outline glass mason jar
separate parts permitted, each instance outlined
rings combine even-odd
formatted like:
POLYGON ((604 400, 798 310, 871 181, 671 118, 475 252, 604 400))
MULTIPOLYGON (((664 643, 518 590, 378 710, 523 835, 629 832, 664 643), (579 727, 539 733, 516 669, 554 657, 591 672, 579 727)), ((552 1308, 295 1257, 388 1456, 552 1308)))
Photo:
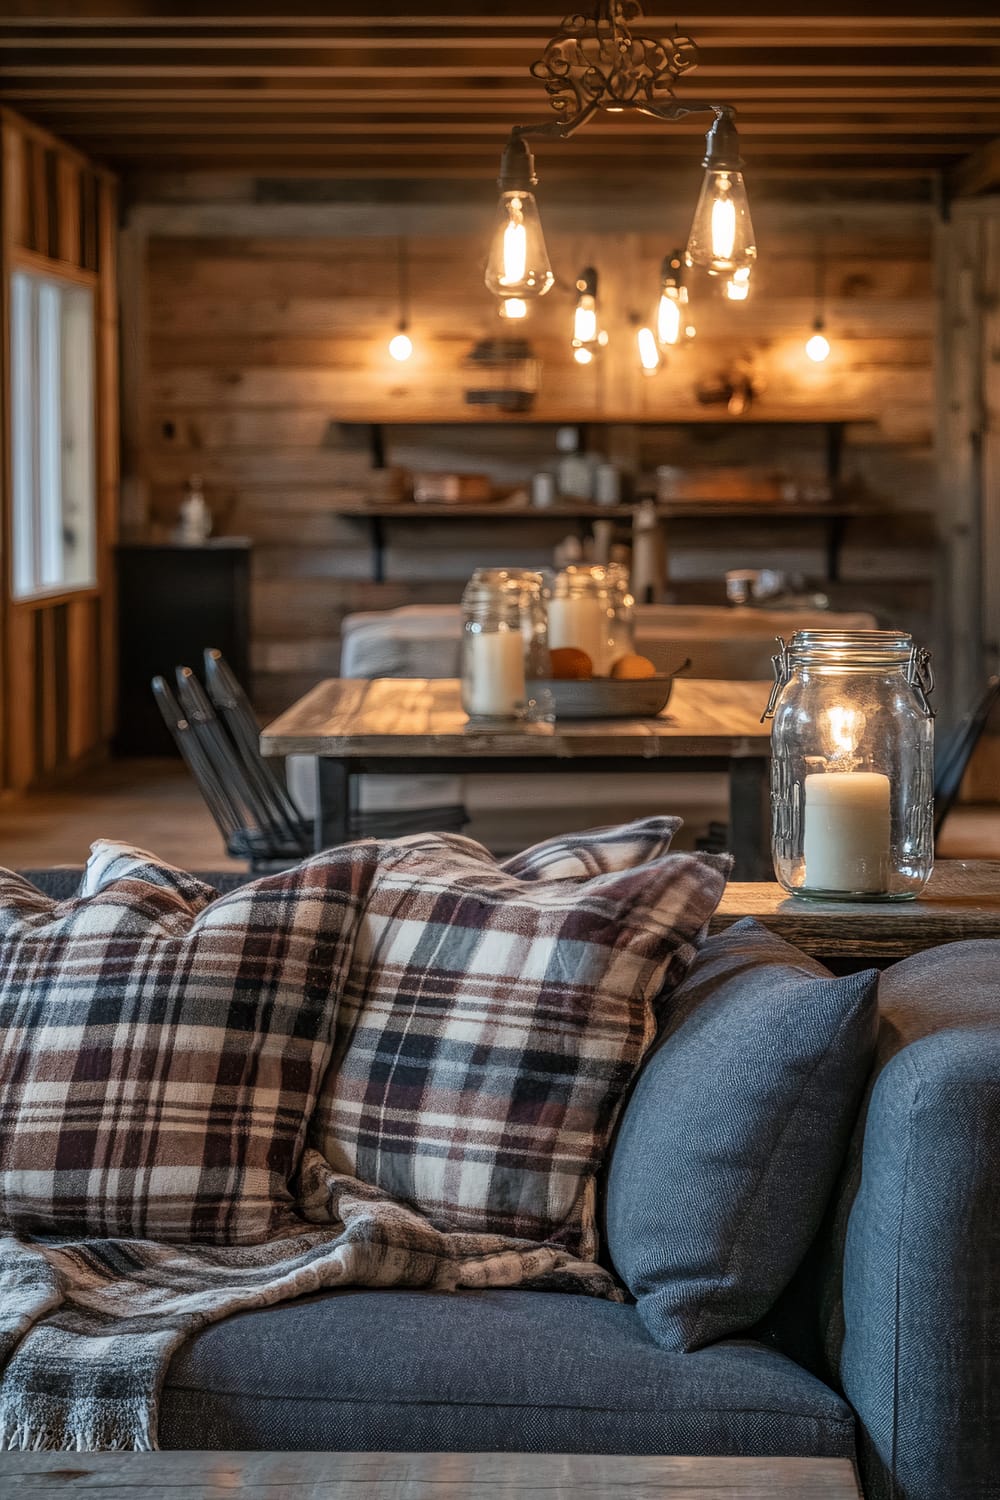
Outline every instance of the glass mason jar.
POLYGON ((556 575, 548 605, 548 643, 551 650, 559 648, 574 648, 585 653, 590 660, 594 674, 601 675, 607 672, 608 606, 607 588, 604 568, 570 564, 556 575))
POLYGON ((774 659, 775 680, 765 717, 773 718, 771 750, 772 851, 776 878, 795 896, 857 900, 907 899, 920 893, 933 868, 933 712, 928 699, 933 686, 929 652, 916 646, 908 633, 888 631, 798 631, 774 659))
POLYGON ((463 710, 474 721, 512 720, 524 717, 526 710, 525 637, 522 620, 525 589, 520 578, 503 569, 476 571, 466 588, 462 597, 463 623, 461 698, 463 710))
POLYGON ((607 639, 605 672, 609 674, 615 662, 627 655, 635 655, 635 626, 634 615, 635 601, 630 591, 629 569, 624 563, 610 562, 604 568, 607 590, 607 639))

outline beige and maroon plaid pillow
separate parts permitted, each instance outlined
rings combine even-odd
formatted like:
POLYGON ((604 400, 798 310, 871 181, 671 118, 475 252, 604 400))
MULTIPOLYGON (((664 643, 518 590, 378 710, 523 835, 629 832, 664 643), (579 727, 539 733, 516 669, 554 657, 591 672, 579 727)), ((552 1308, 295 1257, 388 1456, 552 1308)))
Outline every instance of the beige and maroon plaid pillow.
POLYGON ((656 1002, 680 981, 724 888, 731 861, 725 856, 667 854, 632 869, 581 881, 520 881, 449 838, 401 840, 372 883, 341 1004, 336 1052, 318 1102, 309 1139, 337 1171, 359 1178, 423 1212, 438 1228, 502 1234, 556 1244, 589 1260, 596 1253, 595 1183, 620 1103, 656 1031, 656 1002))
POLYGON ((658 816, 635 820, 630 823, 552 837, 500 862, 500 869, 523 880, 587 879, 602 873, 632 869, 668 853, 674 835, 682 825, 682 819, 674 816, 658 816))
POLYGON ((264 1241, 293 1217, 288 1182, 297 1169, 308 1119, 331 1049, 336 1009, 378 849, 367 843, 323 855, 217 899, 208 887, 138 851, 101 843, 95 846, 79 898, 57 905, 10 872, 0 872, 0 1224, 16 1231, 238 1244, 264 1241))

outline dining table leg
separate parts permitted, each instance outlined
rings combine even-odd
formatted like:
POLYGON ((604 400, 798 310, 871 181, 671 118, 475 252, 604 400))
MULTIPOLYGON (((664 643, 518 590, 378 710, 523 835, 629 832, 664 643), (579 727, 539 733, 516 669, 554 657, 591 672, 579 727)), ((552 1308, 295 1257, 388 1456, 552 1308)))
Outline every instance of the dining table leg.
POLYGON ((314 819, 314 846, 317 852, 348 842, 350 837, 351 790, 349 766, 347 762, 324 756, 316 756, 316 801, 314 819))
POLYGON ((733 757, 730 764, 729 848, 734 857, 733 879, 742 882, 771 882, 774 878, 770 847, 770 762, 767 756, 733 757))

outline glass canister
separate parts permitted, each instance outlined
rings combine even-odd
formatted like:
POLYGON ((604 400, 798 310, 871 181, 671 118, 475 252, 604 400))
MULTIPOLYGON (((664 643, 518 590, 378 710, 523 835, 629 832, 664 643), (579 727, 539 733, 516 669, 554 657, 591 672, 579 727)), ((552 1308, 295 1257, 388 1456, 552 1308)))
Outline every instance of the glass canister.
POLYGON ((574 648, 585 653, 590 659, 594 673, 600 675, 606 670, 608 611, 607 588, 603 568, 569 564, 556 575, 548 605, 548 644, 550 649, 574 648))
POLYGON ((630 591, 629 569, 622 563, 610 562, 604 566, 607 597, 607 637, 604 672, 609 674, 615 662, 627 655, 635 655, 635 626, 634 615, 635 601, 630 591))
POLYGON ((524 717, 526 709, 525 674, 526 645, 522 619, 525 588, 520 578, 506 570, 476 570, 462 596, 463 626, 461 698, 464 711, 472 721, 510 720, 524 717))
POLYGON ((774 659, 775 680, 765 717, 773 718, 771 748, 772 851, 776 878, 795 896, 855 900, 890 900, 916 897, 929 878, 933 865, 933 712, 928 698, 934 686, 928 650, 916 646, 909 634, 890 631, 798 631, 774 659))
POLYGON ((543 571, 510 568, 498 569, 475 569, 463 598, 463 605, 470 590, 478 588, 501 588, 508 586, 518 591, 521 633, 524 644, 524 667, 527 680, 547 677, 550 671, 548 637, 547 604, 551 575, 543 571))

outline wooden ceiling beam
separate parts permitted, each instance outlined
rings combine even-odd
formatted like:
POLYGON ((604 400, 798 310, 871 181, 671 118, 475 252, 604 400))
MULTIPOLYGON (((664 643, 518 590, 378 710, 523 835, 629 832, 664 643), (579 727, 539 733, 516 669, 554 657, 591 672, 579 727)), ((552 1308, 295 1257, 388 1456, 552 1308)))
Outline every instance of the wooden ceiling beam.
MULTIPOLYGON (((398 138, 400 124, 375 121, 358 116, 348 120, 294 119, 269 120, 251 117, 213 121, 210 130, 201 114, 194 111, 188 119, 129 116, 117 121, 81 121, 76 131, 82 135, 111 139, 127 135, 152 136, 178 134, 198 135, 208 146, 231 135, 270 137, 295 136, 324 136, 352 141, 392 142, 398 138)), ((540 144, 538 152, 548 159, 551 150, 593 150, 613 155, 622 143, 664 143, 667 129, 674 140, 700 140, 706 131, 690 121, 668 127, 651 122, 643 125, 590 127, 586 142, 540 144)), ((794 137, 820 143, 828 138, 873 138, 873 122, 869 119, 800 122, 796 121, 741 118, 741 138, 746 142, 794 137)), ((400 142, 400 149, 427 147, 452 152, 473 148, 472 143, 496 141, 498 151, 503 143, 504 127, 495 121, 464 121, 459 134, 453 121, 435 122, 415 116, 407 127, 407 142, 400 142)), ((877 127, 880 143, 888 136, 901 135, 921 145, 938 141, 945 150, 960 151, 971 134, 989 138, 1000 128, 1000 110, 976 129, 966 121, 929 122, 921 126, 912 120, 880 120, 877 127), (941 139, 952 136, 961 138, 958 145, 941 139)))
POLYGON ((948 176, 947 185, 949 195, 954 198, 977 196, 988 192, 1000 190, 1000 138, 985 144, 953 167, 948 176))

